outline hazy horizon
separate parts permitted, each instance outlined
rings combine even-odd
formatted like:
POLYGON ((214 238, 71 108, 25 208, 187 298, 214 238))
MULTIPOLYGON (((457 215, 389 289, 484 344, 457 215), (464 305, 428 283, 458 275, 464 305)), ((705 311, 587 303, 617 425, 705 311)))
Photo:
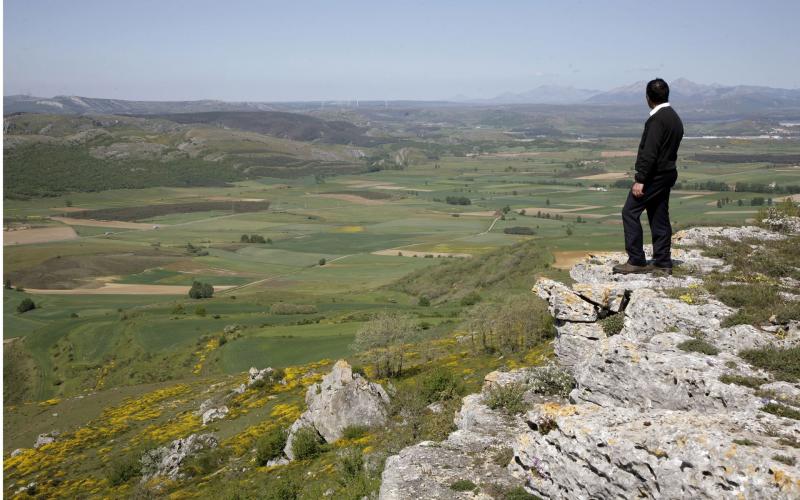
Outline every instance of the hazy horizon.
POLYGON ((489 6, 471 2, 409 3, 402 5, 377 5, 360 1, 288 5, 271 2, 138 2, 131 4, 88 1, 77 3, 10 0, 4 4, 4 95, 26 94, 45 97, 60 95, 155 101, 212 99, 225 101, 418 100, 487 99, 507 92, 521 93, 545 84, 603 91, 659 76, 669 81, 681 77, 703 84, 755 85, 785 88, 800 88, 800 69, 795 51, 800 44, 800 33, 793 24, 800 16, 800 4, 793 2, 672 2, 660 13, 650 5, 628 0, 601 5, 577 0, 560 3, 509 1, 489 6))

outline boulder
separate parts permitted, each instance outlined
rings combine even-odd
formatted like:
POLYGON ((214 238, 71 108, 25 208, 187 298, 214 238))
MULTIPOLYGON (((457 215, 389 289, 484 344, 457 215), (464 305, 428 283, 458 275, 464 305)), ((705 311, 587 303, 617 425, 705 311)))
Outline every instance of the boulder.
POLYGON ((163 476, 173 480, 180 479, 182 475, 180 468, 183 462, 191 456, 205 449, 217 447, 218 442, 214 434, 193 434, 185 438, 174 440, 168 445, 156 448, 145 452, 141 459, 142 469, 142 482, 157 476, 163 476))
POLYGON ((228 406, 222 406, 220 407, 207 409, 202 415, 202 422, 204 426, 213 421, 225 418, 229 412, 228 406))
POLYGON ((549 310, 553 317, 558 320, 571 321, 592 322, 597 320, 598 316, 596 307, 591 303, 561 283, 545 278, 540 278, 537 282, 533 290, 540 297, 548 302, 549 306, 549 310))
POLYGON ((251 367, 248 372, 248 376, 247 387, 250 387, 258 383, 263 381, 268 382, 279 382, 276 380, 278 372, 271 367, 269 367, 260 370, 254 367, 251 367))
POLYGON ((293 458, 292 447, 292 438, 297 430, 306 426, 314 428, 326 442, 331 443, 339 439, 343 430, 348 426, 361 425, 369 427, 382 425, 386 422, 389 397, 379 384, 370 382, 359 374, 353 372, 351 367, 345 360, 340 360, 334 366, 331 372, 318 383, 309 386, 306 395, 307 410, 300 416, 290 428, 289 437, 284 451, 289 458, 293 458))
POLYGON ((45 445, 55 442, 60 433, 57 431, 49 431, 51 432, 39 434, 33 446, 36 450, 37 449, 45 445))

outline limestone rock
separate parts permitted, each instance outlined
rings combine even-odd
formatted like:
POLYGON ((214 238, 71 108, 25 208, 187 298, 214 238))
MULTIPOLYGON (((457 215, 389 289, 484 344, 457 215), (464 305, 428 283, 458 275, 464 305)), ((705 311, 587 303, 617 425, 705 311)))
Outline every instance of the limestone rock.
POLYGON ((483 404, 481 396, 476 394, 464 397, 462 407, 454 421, 458 429, 440 444, 428 441, 403 449, 398 455, 389 457, 384 468, 379 498, 383 500, 418 499, 451 499, 494 498, 486 492, 517 487, 520 483, 506 467, 512 457, 510 445, 514 436, 528 428, 520 417, 511 417, 490 409, 483 404), (479 492, 458 492, 449 487, 457 480, 470 480, 478 486, 479 492))
POLYGON ((222 406, 220 407, 207 409, 202 415, 202 422, 204 426, 213 421, 225 418, 229 412, 228 406, 222 406))
POLYGON ((321 382, 311 385, 306 392, 307 409, 291 427, 285 451, 289 458, 293 457, 291 446, 294 434, 300 427, 311 426, 330 444, 340 438, 343 429, 351 425, 378 426, 386 422, 389 397, 379 384, 371 383, 359 374, 354 374, 351 367, 346 361, 340 360, 334 366, 331 372, 323 378, 321 382))
POLYGON ((511 467, 532 493, 550 498, 751 498, 796 499, 800 493, 800 470, 797 465, 788 465, 772 458, 785 452, 770 431, 772 426, 781 426, 786 432, 800 434, 800 424, 766 414, 656 410, 642 411, 636 408, 571 405, 560 407, 541 405, 526 415, 531 429, 519 435, 514 444, 515 459, 511 467))
POLYGON ((554 351, 562 365, 568 367, 574 367, 580 364, 594 352, 608 338, 601 325, 597 323, 571 323, 567 322, 557 326, 558 335, 554 341, 554 351))
POLYGON ((625 286, 621 286, 613 283, 601 284, 575 284, 571 287, 576 293, 585 299, 602 308, 614 312, 618 312, 621 310, 627 294, 627 290, 625 286))
POLYGON ((742 227, 699 227, 691 228, 677 232, 673 236, 673 244, 680 246, 713 246, 719 243, 719 239, 729 239, 733 241, 741 241, 747 239, 752 239, 761 241, 780 240, 786 237, 778 233, 754 226, 744 226, 742 227))
POLYGON ((205 449, 217 447, 218 442, 214 434, 193 434, 185 438, 174 440, 168 445, 147 451, 141 458, 143 481, 146 481, 155 476, 163 476, 174 480, 182 477, 180 470, 182 463, 191 456, 205 449))
POLYGON ((589 402, 604 406, 614 406, 684 410, 709 410, 720 411, 736 408, 757 408, 761 402, 752 396, 749 389, 736 385, 724 384, 718 381, 719 376, 727 372, 725 362, 731 359, 723 356, 709 356, 697 353, 687 353, 674 346, 691 337, 678 333, 664 333, 653 337, 648 343, 634 343, 620 335, 609 338, 605 349, 596 352, 573 371, 578 386, 569 396, 577 402, 589 402))
POLYGON ((554 318, 561 320, 591 322, 596 321, 598 317, 596 308, 593 304, 585 300, 579 295, 561 283, 545 278, 540 278, 534 287, 534 291, 543 299, 548 301, 550 311, 554 318))
POLYGON ((262 381, 271 382, 277 382, 277 380, 273 380, 277 377, 277 371, 270 367, 265 368, 260 370, 254 367, 251 367, 248 373, 248 378, 247 387, 250 387, 262 381))
POLYGON ((51 432, 40 434, 38 435, 33 448, 37 449, 45 445, 55 442, 57 437, 61 434, 57 431, 49 431, 51 432))
POLYGON ((680 300, 666 297, 653 289, 643 288, 632 292, 629 304, 625 310, 625 326, 622 334, 633 341, 646 340, 656 334, 672 330, 685 332, 690 334, 696 331, 706 331, 720 328, 721 319, 733 314, 734 310, 717 301, 710 301, 705 304, 688 304, 680 300))

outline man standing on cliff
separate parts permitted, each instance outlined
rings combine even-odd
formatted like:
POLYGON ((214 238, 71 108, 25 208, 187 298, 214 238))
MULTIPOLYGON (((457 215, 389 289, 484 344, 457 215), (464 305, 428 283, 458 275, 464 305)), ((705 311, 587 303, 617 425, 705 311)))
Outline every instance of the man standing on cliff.
POLYGON ((684 130, 682 121, 669 104, 669 85, 662 79, 658 78, 649 82, 646 87, 646 100, 651 109, 649 118, 645 124, 635 165, 635 180, 622 211, 626 251, 629 257, 626 263, 614 266, 613 272, 625 274, 639 273, 672 274, 671 245, 672 230, 669 218, 669 201, 670 191, 677 179, 676 158, 684 130), (646 210, 651 231, 653 247, 653 262, 648 265, 643 248, 643 232, 639 217, 646 210))

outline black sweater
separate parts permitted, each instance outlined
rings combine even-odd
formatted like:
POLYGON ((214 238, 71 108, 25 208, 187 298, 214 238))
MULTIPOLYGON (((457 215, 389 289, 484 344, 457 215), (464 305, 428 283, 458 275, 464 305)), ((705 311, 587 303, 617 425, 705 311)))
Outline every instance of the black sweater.
POLYGON ((672 107, 666 107, 659 110, 646 121, 638 151, 635 167, 635 181, 646 184, 655 176, 676 168, 677 154, 684 131, 682 121, 672 107))

